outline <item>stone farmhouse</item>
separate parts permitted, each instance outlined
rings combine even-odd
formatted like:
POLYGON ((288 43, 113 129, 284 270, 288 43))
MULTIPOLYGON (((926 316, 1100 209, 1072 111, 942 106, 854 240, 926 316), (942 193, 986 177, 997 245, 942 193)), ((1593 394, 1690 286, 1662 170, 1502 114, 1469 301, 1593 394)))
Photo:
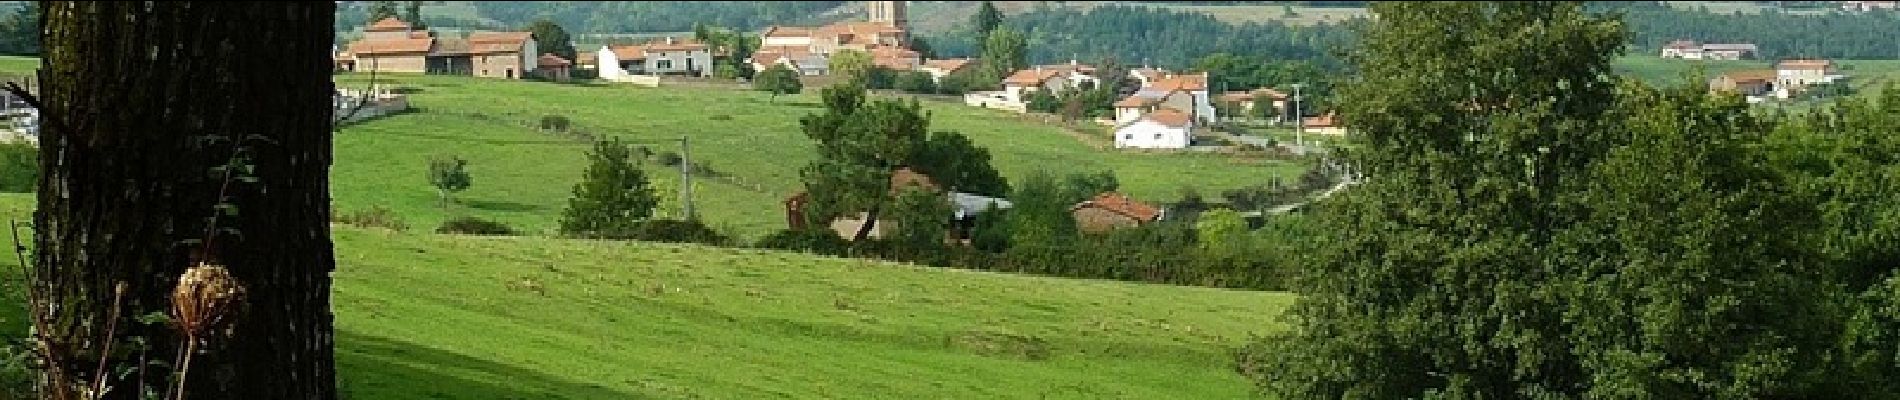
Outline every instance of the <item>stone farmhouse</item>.
POLYGON ((763 70, 775 65, 784 65, 803 75, 829 75, 829 56, 841 50, 854 50, 867 52, 872 56, 873 64, 896 70, 908 71, 924 63, 919 54, 909 49, 910 39, 905 1, 868 1, 867 6, 867 20, 840 22, 818 27, 770 26, 761 33, 761 46, 748 61, 755 70, 763 70))
POLYGON ((412 26, 395 18, 386 18, 364 27, 364 38, 351 43, 344 51, 335 55, 338 70, 439 74, 514 79, 524 78, 534 73, 540 64, 535 42, 530 32, 472 32, 465 38, 436 38, 431 32, 414 30, 412 26))

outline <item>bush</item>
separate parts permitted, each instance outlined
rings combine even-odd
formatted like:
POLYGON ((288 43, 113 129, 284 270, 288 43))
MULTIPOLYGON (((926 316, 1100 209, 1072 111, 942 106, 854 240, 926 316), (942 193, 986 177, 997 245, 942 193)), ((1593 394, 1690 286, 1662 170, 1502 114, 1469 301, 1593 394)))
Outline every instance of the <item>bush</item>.
POLYGON ((898 76, 895 84, 897 89, 910 93, 929 94, 936 92, 937 88, 934 80, 929 73, 920 71, 903 72, 898 76))
POLYGON ((663 151, 655 155, 655 161, 662 165, 672 167, 677 167, 682 162, 682 158, 678 153, 671 151, 663 151))
POLYGON ((825 255, 840 256, 845 254, 850 244, 831 230, 820 228, 808 228, 796 230, 789 229, 779 231, 760 239, 754 246, 759 248, 796 251, 825 255))
POLYGON ((389 209, 379 206, 372 206, 371 208, 350 213, 333 213, 333 221, 338 223, 367 228, 383 228, 398 231, 406 230, 407 226, 398 215, 389 209))
POLYGON ((642 222, 633 231, 630 239, 643 241, 677 243, 693 243, 718 246, 730 243, 731 239, 724 235, 696 220, 684 220, 655 219, 642 222))
POLYGON ((541 118, 540 123, 541 130, 566 131, 571 125, 571 121, 566 117, 558 115, 547 115, 541 118))
POLYGON ((33 394, 36 374, 30 365, 31 361, 30 357, 31 353, 23 346, 14 344, 10 340, 6 342, 0 342, 0 400, 23 400, 36 398, 33 394))
POLYGON ((510 227, 502 223, 466 216, 446 221, 436 229, 436 233, 449 234, 482 235, 514 235, 515 231, 510 227))
POLYGON ((33 192, 37 184, 38 174, 38 148, 34 145, 26 143, 5 143, 0 145, 0 192, 9 192, 20 193, 33 192))

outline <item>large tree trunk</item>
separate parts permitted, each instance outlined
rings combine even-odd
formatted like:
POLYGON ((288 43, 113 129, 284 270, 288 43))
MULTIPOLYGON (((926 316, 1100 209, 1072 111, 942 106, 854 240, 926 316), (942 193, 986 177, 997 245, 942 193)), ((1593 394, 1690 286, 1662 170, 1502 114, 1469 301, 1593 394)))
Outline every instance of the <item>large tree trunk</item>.
MULTIPOLYGON (((78 387, 91 387, 107 340, 113 350, 105 371, 136 367, 141 357, 171 363, 185 340, 172 326, 139 324, 135 316, 168 311, 171 291, 183 272, 200 260, 225 266, 248 293, 227 337, 202 345, 191 359, 185 394, 193 399, 330 399, 335 397, 330 290, 334 262, 328 227, 333 85, 330 78, 334 3, 86 2, 44 2, 41 176, 35 220, 34 313, 43 351, 57 358, 42 375, 47 398, 74 398, 78 387), (241 148, 248 154, 249 178, 227 178, 217 171, 241 148), (116 320, 112 320, 116 284, 127 285, 116 320), (133 337, 143 337, 152 349, 138 352, 133 337), (236 208, 212 221, 222 202, 236 208)), ((126 380, 108 379, 106 399, 135 399, 141 385, 166 392, 175 368, 152 367, 126 380)))

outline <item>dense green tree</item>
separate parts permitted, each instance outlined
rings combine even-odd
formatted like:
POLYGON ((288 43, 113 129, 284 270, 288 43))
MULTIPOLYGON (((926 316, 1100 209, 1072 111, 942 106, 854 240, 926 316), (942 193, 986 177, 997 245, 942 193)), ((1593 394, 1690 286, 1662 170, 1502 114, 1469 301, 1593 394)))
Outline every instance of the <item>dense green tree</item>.
POLYGON ((1345 91, 1344 112, 1359 139, 1358 149, 1344 153, 1367 179, 1321 215, 1321 245, 1311 251, 1304 296, 1296 310, 1298 330, 1271 351, 1275 364, 1259 369, 1262 388, 1285 397, 1386 398, 1431 396, 1470 397, 1539 397, 1573 392, 1590 382, 1563 335, 1564 314, 1550 305, 1562 300, 1545 288, 1554 265, 1539 252, 1578 214, 1557 196, 1579 182, 1590 162, 1601 158, 1607 148, 1599 136, 1613 94, 1609 61, 1620 52, 1625 35, 1616 20, 1584 14, 1579 3, 1531 2, 1409 3, 1373 2, 1378 21, 1366 31, 1352 58, 1362 77, 1345 91), (1564 48, 1564 52, 1535 52, 1539 49, 1564 48))
POLYGON ((869 87, 868 78, 874 66, 872 56, 865 51, 850 49, 843 49, 832 54, 828 60, 827 64, 830 74, 846 79, 857 81, 869 87))
POLYGON ((775 64, 765 70, 756 73, 752 83, 755 90, 772 92, 771 101, 775 102, 776 97, 781 94, 797 94, 802 91, 803 85, 799 78, 798 73, 782 64, 775 64))
POLYGON ((895 84, 895 88, 910 93, 929 94, 938 92, 934 79, 929 73, 921 71, 910 71, 898 74, 895 84))
POLYGON ((12 143, 0 143, 0 192, 25 193, 34 191, 38 176, 39 163, 38 158, 38 147, 29 143, 16 142, 12 143))
POLYGON ((970 26, 974 34, 973 39, 978 45, 976 53, 985 54, 983 50, 991 34, 1001 25, 1003 18, 1002 14, 991 1, 986 0, 981 3, 976 13, 971 16, 970 26))
POLYGON ((1027 111, 1041 113, 1054 113, 1058 112, 1062 105, 1061 99, 1051 90, 1044 89, 1029 91, 1023 95, 1025 102, 1025 107, 1027 111))
POLYGON ((914 256, 926 256, 934 254, 940 254, 945 251, 949 219, 953 216, 952 209, 947 197, 938 192, 911 187, 900 190, 892 200, 890 215, 891 228, 888 238, 902 247, 903 251, 914 256))
POLYGON ((922 36, 912 36, 908 45, 908 49, 918 52, 921 59, 933 59, 937 58, 937 53, 922 36))
POLYGON ((984 82, 998 82, 1018 70, 1028 67, 1027 56, 1027 42, 1023 34, 1008 28, 999 28, 991 32, 985 41, 984 49, 980 57, 980 66, 984 82))
POLYGON ((389 18, 398 18, 398 7, 395 1, 375 1, 370 3, 367 23, 372 23, 389 18))
POLYGON ((1111 169, 1090 173, 1074 173, 1067 175, 1063 178, 1063 190, 1062 198, 1070 204, 1074 204, 1094 197, 1102 193, 1118 191, 1120 188, 1118 179, 1111 169))
POLYGON ((405 8, 404 20, 412 25, 412 28, 418 30, 425 30, 429 27, 424 21, 421 14, 422 1, 406 1, 405 8))
POLYGON ((941 187, 951 190, 1001 198, 1009 193, 1008 182, 990 165, 991 157, 987 149, 978 146, 963 135, 953 132, 938 131, 930 134, 926 140, 920 144, 912 158, 914 166, 923 173, 929 176, 941 187))
POLYGON ((538 19, 527 28, 534 38, 537 49, 543 53, 551 53, 571 61, 576 60, 577 51, 568 32, 560 25, 549 19, 538 19))
POLYGON ((430 184, 437 189, 440 195, 442 206, 446 208, 451 201, 451 194, 465 190, 472 185, 472 179, 466 168, 468 161, 454 156, 441 156, 432 158, 429 162, 428 176, 430 184))
POLYGON ((819 157, 801 170, 800 176, 811 196, 807 216, 817 221, 828 221, 836 217, 860 211, 866 212, 866 221, 859 230, 848 238, 855 242, 866 238, 890 200, 890 176, 899 168, 909 164, 918 144, 926 140, 928 120, 915 102, 907 104, 893 100, 866 100, 863 87, 854 81, 826 87, 822 93, 825 106, 824 113, 807 115, 799 120, 803 133, 816 142, 819 157))
POLYGON ((637 164, 630 146, 615 138, 610 140, 598 141, 588 155, 590 163, 581 182, 576 184, 560 222, 560 231, 565 234, 580 237, 626 239, 636 235, 642 223, 652 216, 653 211, 659 202, 647 178, 637 164))
POLYGON ((1008 242, 1011 249, 1040 246, 1051 247, 1059 245, 1076 234, 1075 222, 1069 210, 1076 203, 1066 195, 1066 188, 1055 178, 1039 170, 1031 173, 1018 185, 1009 197, 1013 206, 1009 211, 1007 224, 1010 235, 1008 242))

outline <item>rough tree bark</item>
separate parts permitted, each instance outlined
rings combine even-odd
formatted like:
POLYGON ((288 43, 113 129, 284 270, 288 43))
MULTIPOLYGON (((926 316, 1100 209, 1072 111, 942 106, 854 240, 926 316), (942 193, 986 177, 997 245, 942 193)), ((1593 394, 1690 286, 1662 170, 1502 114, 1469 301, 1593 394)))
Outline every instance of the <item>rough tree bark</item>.
POLYGON ((249 294, 227 338, 200 347, 190 364, 186 397, 196 399, 335 399, 330 278, 334 263, 328 225, 332 113, 331 55, 334 3, 198 2, 43 2, 42 116, 41 177, 35 218, 34 306, 41 350, 55 358, 40 378, 49 386, 42 398, 70 399, 92 385, 111 329, 106 399, 135 399, 141 384, 162 393, 170 386, 172 367, 151 367, 119 379, 114 369, 136 368, 141 358, 170 362, 183 345, 183 337, 168 326, 143 324, 134 317, 168 310, 171 291, 186 268, 202 260, 224 265, 249 294), (247 155, 251 178, 227 179, 217 171, 241 149, 247 155), (127 285, 118 319, 111 321, 115 284, 127 285), (222 203, 237 210, 209 221, 222 203), (141 352, 134 337, 151 343, 141 352))

